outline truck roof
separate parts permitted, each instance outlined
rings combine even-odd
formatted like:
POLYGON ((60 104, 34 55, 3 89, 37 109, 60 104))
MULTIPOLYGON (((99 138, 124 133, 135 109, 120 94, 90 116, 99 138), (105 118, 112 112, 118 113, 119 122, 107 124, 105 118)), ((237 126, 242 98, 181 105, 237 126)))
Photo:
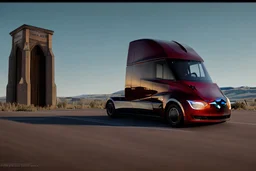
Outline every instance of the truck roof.
POLYGON ((127 65, 131 65, 135 63, 140 62, 157 59, 164 58, 176 59, 189 60, 204 61, 192 48, 188 46, 183 44, 183 45, 175 41, 166 41, 151 39, 140 39, 130 42, 129 47, 127 61, 127 65))

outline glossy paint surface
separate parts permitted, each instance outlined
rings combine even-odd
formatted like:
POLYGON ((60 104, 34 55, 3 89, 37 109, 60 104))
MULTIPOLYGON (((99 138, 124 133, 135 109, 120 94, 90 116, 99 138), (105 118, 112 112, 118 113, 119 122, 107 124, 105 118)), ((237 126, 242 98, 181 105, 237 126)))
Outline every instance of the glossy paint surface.
POLYGON ((230 118, 225 116, 230 115, 231 111, 227 105, 223 106, 219 109, 214 105, 209 103, 215 102, 216 99, 222 99, 226 102, 228 101, 216 84, 211 82, 211 80, 207 81, 192 81, 176 79, 173 71, 169 66, 167 60, 172 59, 181 59, 187 61, 198 61, 203 64, 203 59, 191 48, 187 46, 183 46, 174 42, 168 42, 145 39, 141 39, 130 43, 129 51, 127 59, 125 89, 125 98, 121 101, 113 100, 118 109, 124 109, 142 110, 148 113, 152 112, 162 116, 164 116, 166 107, 169 103, 176 103, 182 108, 184 115, 185 122, 217 122, 227 120, 230 118), (198 110, 193 109, 186 100, 202 101, 208 104, 204 109, 198 110))
POLYGON ((153 60, 161 58, 172 58, 188 60, 203 61, 203 59, 190 47, 186 45, 182 45, 173 41, 167 41, 148 39, 141 39, 130 42, 127 59, 127 65, 132 65, 138 62, 142 62, 148 60, 153 60))

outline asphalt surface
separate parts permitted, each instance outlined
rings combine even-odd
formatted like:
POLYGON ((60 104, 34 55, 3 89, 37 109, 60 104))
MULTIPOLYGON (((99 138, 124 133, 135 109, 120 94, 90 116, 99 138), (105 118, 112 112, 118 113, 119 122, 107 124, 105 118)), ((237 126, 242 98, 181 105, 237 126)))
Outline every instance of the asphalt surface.
POLYGON ((222 170, 229 171, 256 171, 256 112, 251 111, 234 111, 229 122, 217 124, 197 125, 176 129, 168 127, 158 119, 146 117, 141 117, 125 116, 115 119, 111 119, 107 117, 104 110, 96 109, 87 109, 89 110, 66 111, 18 112, 0 112, 0 170, 42 170, 46 171, 67 170, 78 170, 89 171, 94 170, 115 171, 152 170, 157 171, 162 170, 185 171, 218 171, 222 170))

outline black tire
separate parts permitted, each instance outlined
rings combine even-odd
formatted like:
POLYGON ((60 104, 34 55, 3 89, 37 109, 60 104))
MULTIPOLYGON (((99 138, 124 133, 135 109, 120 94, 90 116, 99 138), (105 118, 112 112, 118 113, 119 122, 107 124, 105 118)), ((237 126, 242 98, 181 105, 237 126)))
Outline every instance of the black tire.
POLYGON ((167 109, 165 114, 165 118, 168 124, 172 127, 179 128, 177 127, 182 127, 184 124, 184 118, 183 113, 181 109, 177 104, 173 103, 167 106, 167 109))
POLYGON ((112 101, 108 101, 106 104, 106 110, 107 114, 110 118, 114 118, 117 117, 117 113, 118 114, 115 108, 115 106, 113 102, 112 101))

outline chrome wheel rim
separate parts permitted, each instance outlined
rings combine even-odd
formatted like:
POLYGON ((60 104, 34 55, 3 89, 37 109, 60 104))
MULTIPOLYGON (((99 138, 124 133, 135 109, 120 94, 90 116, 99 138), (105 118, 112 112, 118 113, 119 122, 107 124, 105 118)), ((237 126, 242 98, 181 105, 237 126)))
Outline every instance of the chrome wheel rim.
POLYGON ((178 110, 179 109, 173 108, 172 107, 169 111, 169 112, 168 116, 170 121, 173 123, 177 123, 180 119, 180 114, 178 110))
POLYGON ((108 102, 107 109, 107 113, 110 115, 112 115, 114 111, 114 105, 110 102, 109 104, 108 102))

